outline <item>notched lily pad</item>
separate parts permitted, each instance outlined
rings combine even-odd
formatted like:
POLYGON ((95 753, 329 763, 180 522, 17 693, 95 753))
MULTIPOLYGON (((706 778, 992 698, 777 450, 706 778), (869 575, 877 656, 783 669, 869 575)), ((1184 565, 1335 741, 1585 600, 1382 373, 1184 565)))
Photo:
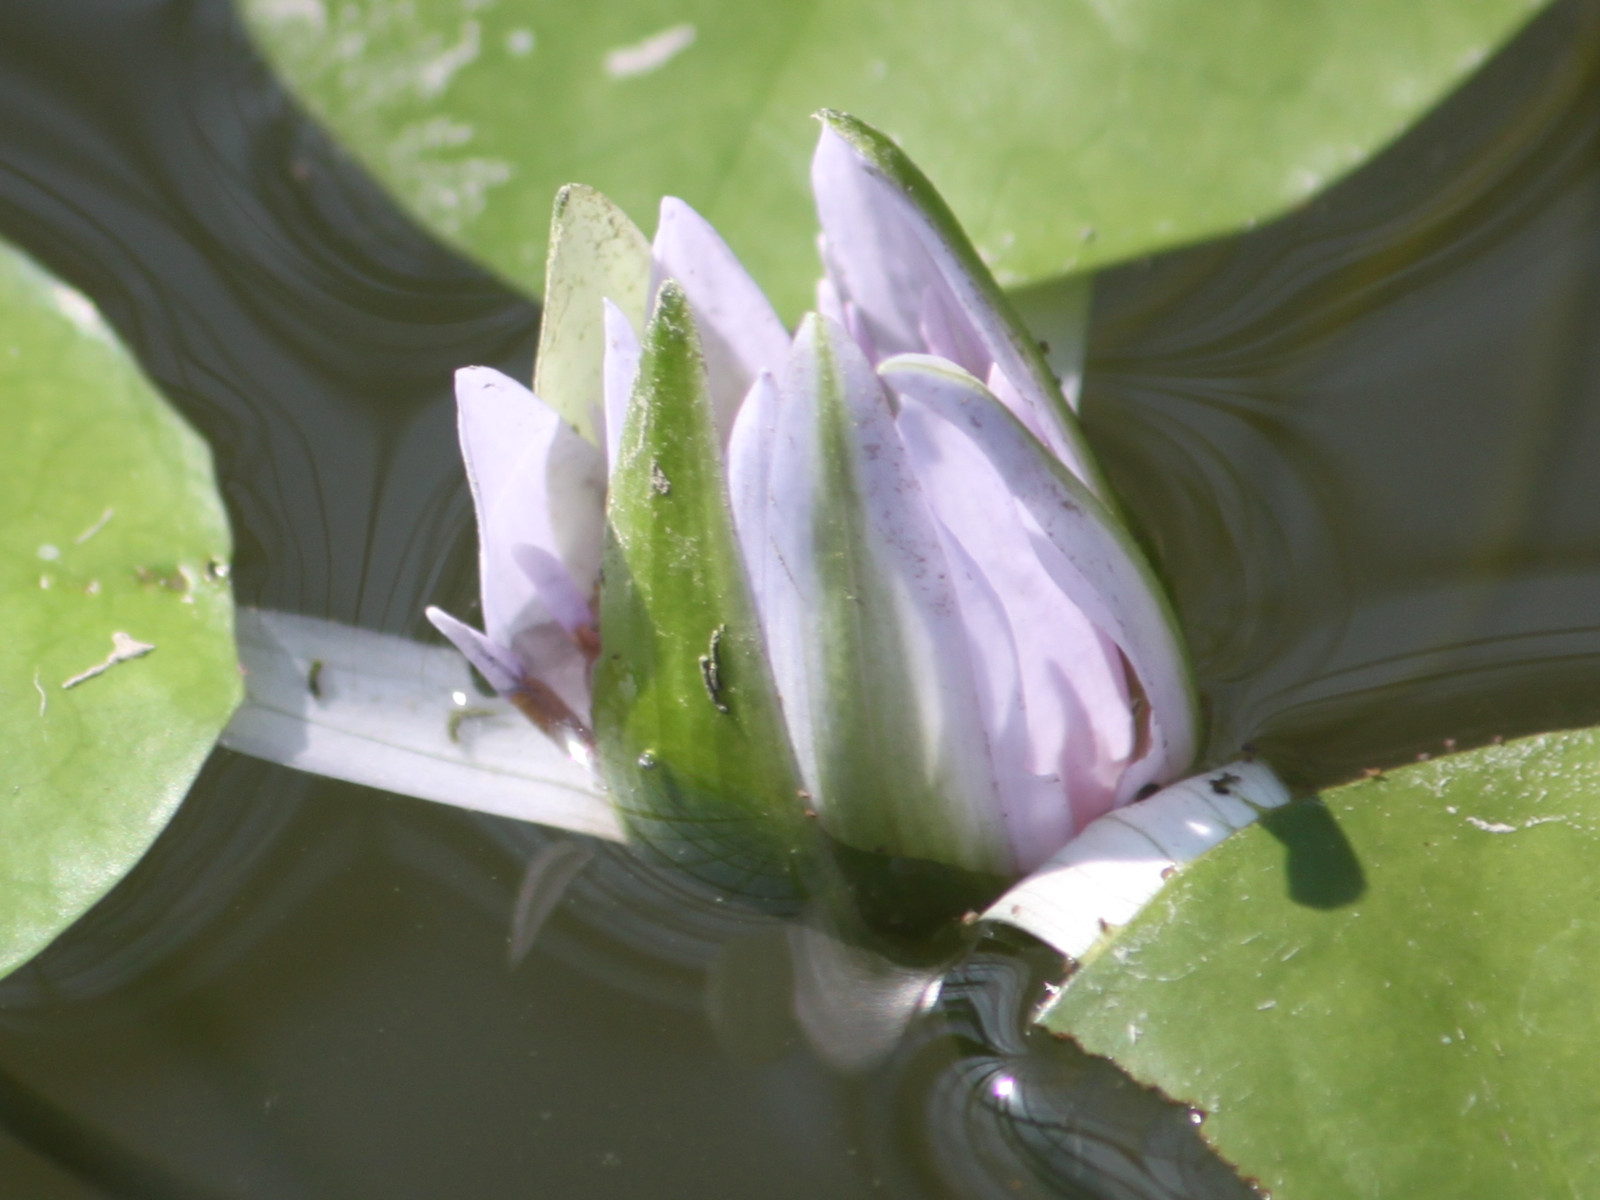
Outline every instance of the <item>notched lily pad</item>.
POLYGON ((1043 1023, 1206 1114, 1203 1131, 1219 1152, 1281 1200, 1317 1200, 1330 1196, 1481 1197, 1587 1195, 1600 1190, 1600 1026, 1594 1018, 1600 959, 1600 730, 1548 734, 1438 759, 1335 789, 1269 816, 1184 870, 1070 982, 1043 1023))
POLYGON ((205 444, 162 401, 84 297, 54 280, 12 249, 0 246, 0 393, 9 422, 0 450, 0 652, 0 736, 6 750, 0 780, 0 974, 30 958, 127 873, 174 812, 240 695, 227 568, 229 533, 205 444))

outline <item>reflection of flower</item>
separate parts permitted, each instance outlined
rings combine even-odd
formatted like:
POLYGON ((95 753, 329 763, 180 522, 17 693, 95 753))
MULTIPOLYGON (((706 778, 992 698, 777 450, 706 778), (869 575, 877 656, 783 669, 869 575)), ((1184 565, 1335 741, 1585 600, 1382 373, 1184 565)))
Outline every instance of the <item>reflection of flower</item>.
MULTIPOLYGON (((1160 591, 1120 522, 1055 379, 932 188, 888 141, 851 118, 828 112, 812 168, 826 272, 817 306, 793 338, 712 227, 680 201, 666 199, 648 264, 659 321, 687 321, 725 470, 724 515, 731 514, 764 655, 807 805, 837 841, 1007 876, 1035 867, 1091 819, 1184 771, 1195 750, 1194 706, 1181 649, 1160 591)), ((429 616, 491 682, 584 758, 592 751, 590 669, 601 647, 596 618, 607 462, 614 471, 637 406, 691 403, 639 378, 640 338, 625 312, 607 301, 589 339, 603 331, 604 365, 578 415, 587 417, 600 446, 586 441, 521 386, 480 367, 458 375, 461 435, 479 518, 485 634, 432 609, 429 616)), ((699 661, 711 703, 727 714, 717 688, 719 627, 699 661)))

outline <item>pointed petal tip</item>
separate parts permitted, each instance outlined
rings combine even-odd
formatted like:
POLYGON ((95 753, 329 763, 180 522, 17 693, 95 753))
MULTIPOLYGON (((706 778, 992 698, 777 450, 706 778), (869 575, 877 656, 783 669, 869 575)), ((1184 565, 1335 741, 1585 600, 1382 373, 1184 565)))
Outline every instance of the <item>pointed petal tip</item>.
POLYGON ((496 691, 503 695, 509 695, 518 688, 520 668, 513 657, 494 643, 484 634, 435 606, 425 608, 425 615, 432 625, 477 669, 496 691))
POLYGON ((552 203, 552 225, 557 224, 574 195, 583 185, 575 183, 567 183, 559 187, 552 203))
POLYGON ((825 108, 817 111, 813 116, 822 126, 817 153, 822 156, 825 147, 836 140, 860 163, 893 178, 908 169, 916 171, 896 142, 880 130, 855 115, 837 109, 825 108))
POLYGON ((516 392, 530 392, 526 386, 495 368, 481 365, 471 365, 458 368, 454 373, 454 385, 458 400, 469 394, 509 387, 516 392))
POLYGON ((843 110, 830 107, 823 107, 812 114, 812 118, 820 123, 826 131, 845 134, 858 128, 871 129, 865 123, 853 115, 843 110))
POLYGON ((620 208, 609 196, 591 185, 576 181, 563 184, 557 190, 552 206, 552 228, 557 224, 574 201, 590 199, 597 199, 609 208, 620 208))

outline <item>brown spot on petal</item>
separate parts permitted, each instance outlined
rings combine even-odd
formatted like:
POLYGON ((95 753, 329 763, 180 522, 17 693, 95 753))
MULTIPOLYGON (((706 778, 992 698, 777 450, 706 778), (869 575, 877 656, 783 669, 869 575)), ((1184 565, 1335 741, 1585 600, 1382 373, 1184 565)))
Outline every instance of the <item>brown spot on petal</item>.
POLYGON ((536 679, 522 680, 517 690, 507 697, 526 717, 548 736, 570 750, 575 744, 592 756, 595 746, 594 734, 586 725, 549 686, 536 679))

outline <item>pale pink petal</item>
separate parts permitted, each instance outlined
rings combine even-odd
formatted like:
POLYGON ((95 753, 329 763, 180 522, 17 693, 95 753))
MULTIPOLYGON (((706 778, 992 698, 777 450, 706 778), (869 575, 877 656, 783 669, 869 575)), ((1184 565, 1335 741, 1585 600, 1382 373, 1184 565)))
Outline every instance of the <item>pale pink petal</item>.
POLYGON ((591 706, 591 660, 570 633, 554 618, 521 628, 512 641, 512 648, 517 660, 524 665, 528 677, 551 689, 581 721, 589 722, 591 706))
POLYGON ((917 475, 953 546, 945 546, 951 561, 967 560, 984 581, 1002 615, 986 614, 970 586, 962 596, 975 670, 999 699, 989 717, 1007 829, 1023 870, 1036 866, 1086 823, 1114 805, 1120 778, 1134 745, 1133 720, 1119 655, 1039 563, 1006 479, 958 427, 904 394, 898 424, 917 475), (1053 779, 1054 787, 1040 787, 1041 779, 1053 779))
POLYGON ((689 299, 704 351, 715 418, 722 441, 726 441, 738 405, 761 370, 777 372, 787 356, 790 338, 767 298, 713 227, 683 201, 669 196, 661 201, 660 220, 653 245, 652 296, 667 277, 678 280, 689 299))
POLYGON ((940 286, 932 286, 924 290, 919 319, 919 330, 925 351, 947 360, 980 377, 990 371, 993 366, 992 360, 971 325, 957 307, 947 289, 940 286))
MULTIPOLYGON (((1144 782, 1169 780, 1188 766, 1196 746, 1194 701, 1182 648, 1158 585, 1124 530, 1075 479, 1061 471, 1028 432, 978 382, 943 361, 907 355, 883 365, 884 380, 902 397, 901 425, 939 511, 982 565, 1011 610, 1019 646, 1045 648, 1056 656, 1049 669, 1078 701, 1095 733, 1094 748, 1085 758, 1063 754, 1091 770, 1076 783, 1089 794, 1107 789, 1118 804, 1129 799, 1144 782), (1139 718, 1127 723, 1134 706, 1119 665, 1124 656, 1150 705, 1142 748, 1139 718), (1021 614, 1024 605, 1043 605, 1032 618, 1021 614), (1115 776, 1106 773, 1105 763, 1122 762, 1115 776)), ((1064 747, 1066 734, 1050 735, 1064 747)))
POLYGON ((593 629, 595 623, 593 611, 587 597, 579 589, 562 561, 539 546, 523 545, 512 548, 513 559, 531 581, 553 619, 569 634, 575 634, 582 629, 593 629))
POLYGON ((956 362, 981 379, 996 365, 1013 386, 1003 400, 1028 427, 1042 431, 1044 444, 1098 495, 1105 488, 1076 427, 1076 420, 1025 327, 1008 311, 1002 296, 968 245, 956 246, 904 190, 873 167, 837 132, 825 124, 812 164, 812 182, 823 235, 829 250, 827 265, 841 296, 859 307, 877 362, 897 354, 936 350, 925 338, 925 328, 957 351, 956 362), (925 327, 925 315, 935 314, 936 327, 925 327))
POLYGON ((629 403, 638 371, 641 350, 637 333, 629 319, 618 306, 607 299, 604 303, 604 329, 606 342, 603 362, 604 440, 608 470, 615 467, 629 403))
POLYGON ((811 165, 812 186, 826 250, 825 264, 841 296, 854 302, 861 311, 876 357, 924 350, 920 328, 924 294, 932 288, 945 289, 944 282, 916 232, 910 207, 885 181, 870 171, 851 147, 831 129, 824 127, 811 165))
POLYGON ((478 516, 481 585, 486 631, 499 642, 513 629, 535 593, 532 582, 509 557, 517 546, 536 546, 561 559, 581 591, 592 586, 598 571, 598 548, 603 527, 604 481, 599 453, 525 387, 490 367, 468 367, 456 372, 458 419, 463 456, 478 516))
POLYGON ((508 695, 516 691, 521 684, 522 668, 509 648, 500 648, 483 634, 436 607, 430 606, 425 611, 426 617, 480 673, 495 691, 503 695, 508 695))
POLYGON ((730 434, 727 456, 727 473, 730 504, 748 579, 757 599, 758 610, 765 606, 762 596, 769 588, 767 573, 772 558, 767 551, 768 535, 767 527, 772 505, 770 490, 771 463, 777 432, 780 391, 772 374, 761 372, 741 405, 730 434))

